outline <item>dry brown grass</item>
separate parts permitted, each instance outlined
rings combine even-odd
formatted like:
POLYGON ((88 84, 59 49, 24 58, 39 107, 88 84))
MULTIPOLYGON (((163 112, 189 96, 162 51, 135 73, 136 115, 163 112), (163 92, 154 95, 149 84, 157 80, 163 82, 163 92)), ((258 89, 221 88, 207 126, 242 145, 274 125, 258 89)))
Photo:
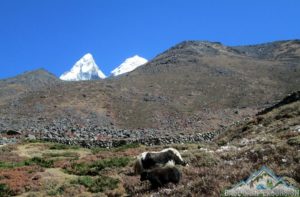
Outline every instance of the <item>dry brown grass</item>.
POLYGON ((39 186, 40 185, 38 176, 36 176, 38 171, 39 172, 43 170, 39 167, 35 166, 25 166, 27 167, 23 167, 12 169, 1 169, 0 172, 0 183, 3 183, 7 185, 10 189, 13 195, 21 194, 22 193, 31 190, 36 190, 39 186))
MULTIPOLYGON (((269 143, 258 143, 242 147, 232 144, 230 149, 223 148, 212 143, 200 144, 192 144, 174 145, 182 154, 183 158, 189 162, 189 166, 185 167, 178 166, 182 174, 182 179, 178 185, 170 184, 155 190, 151 190, 150 183, 146 182, 140 182, 140 177, 133 175, 132 163, 124 167, 104 169, 100 172, 101 176, 108 176, 120 180, 118 187, 112 190, 109 190, 96 194, 100 196, 121 196, 125 195, 134 196, 209 196, 219 196, 223 190, 246 178, 254 171, 258 169, 265 164, 273 170, 278 175, 288 177, 297 186, 299 186, 299 178, 298 173, 300 169, 296 164, 300 159, 300 157, 297 152, 292 152, 294 148, 281 141, 275 144, 269 143), (282 159, 287 159, 284 163, 282 159)), ((36 196, 46 195, 59 196, 94 196, 83 186, 70 183, 79 176, 66 174, 63 169, 70 165, 70 161, 63 159, 55 162, 56 168, 49 168, 42 171, 35 171, 29 177, 28 172, 29 168, 5 169, 0 170, 1 173, 12 175, 1 180, 11 186, 17 194, 36 196), (12 174, 15 174, 18 179, 26 180, 16 185, 12 174), (22 187, 29 188, 26 190, 19 189, 22 187), (36 177, 34 181, 31 180, 32 177, 36 177)), ((133 157, 144 151, 156 151, 168 147, 164 146, 146 147, 142 146, 134 149, 127 149, 120 151, 104 150, 94 154, 89 150, 80 148, 73 151, 85 151, 88 153, 83 157, 76 162, 84 162, 89 163, 100 160, 123 156, 133 157)), ((25 144, 21 144, 20 147, 30 147, 31 151, 34 146, 45 148, 41 152, 47 152, 48 144, 25 144)), ((65 149, 58 152, 67 152, 71 150, 65 149)), ((17 147, 15 150, 22 150, 17 147)), ((29 151, 25 153, 32 153, 29 151)))

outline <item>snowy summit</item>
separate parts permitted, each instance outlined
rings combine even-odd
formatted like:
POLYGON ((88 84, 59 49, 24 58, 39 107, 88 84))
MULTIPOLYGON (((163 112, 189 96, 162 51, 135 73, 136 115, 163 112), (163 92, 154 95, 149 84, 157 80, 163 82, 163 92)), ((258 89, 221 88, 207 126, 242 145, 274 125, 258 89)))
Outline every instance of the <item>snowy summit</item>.
POLYGON ((66 72, 60 76, 60 78, 61 80, 72 81, 89 80, 98 79, 103 79, 106 77, 103 72, 99 69, 94 60, 93 56, 89 53, 85 55, 81 58, 81 59, 77 61, 70 71, 66 72))
POLYGON ((111 73, 112 76, 116 76, 132 71, 138 67, 148 62, 146 59, 141 57, 137 55, 134 56, 130 58, 127 58, 121 65, 114 69, 111 73))

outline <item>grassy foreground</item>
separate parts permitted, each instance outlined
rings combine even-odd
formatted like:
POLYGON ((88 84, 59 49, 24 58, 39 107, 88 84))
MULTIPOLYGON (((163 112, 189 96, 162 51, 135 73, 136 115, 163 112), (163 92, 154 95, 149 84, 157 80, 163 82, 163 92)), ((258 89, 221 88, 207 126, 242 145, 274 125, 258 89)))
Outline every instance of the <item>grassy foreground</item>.
POLYGON ((300 124, 300 101, 280 107, 266 114, 257 116, 250 120, 233 125, 211 143, 187 144, 148 147, 134 144, 112 149, 97 148, 93 149, 86 149, 75 146, 68 146, 59 144, 42 142, 24 142, 19 144, 0 147, 0 196, 21 196, 25 197, 54 196, 80 196, 84 197, 95 196, 176 196, 180 197, 189 196, 220 196, 224 190, 244 179, 263 165, 267 166, 293 186, 300 188, 300 124), (151 190, 149 182, 140 182, 140 177, 133 174, 133 164, 135 156, 145 151, 156 151, 171 147, 178 149, 184 159, 190 165, 185 167, 178 166, 182 173, 182 179, 178 185, 170 184, 156 190, 151 190))
MULTIPOLYGON (((196 144, 174 145, 172 147, 177 148, 182 154, 183 158, 189 162, 189 167, 179 167, 183 173, 183 177, 179 185, 176 186, 171 184, 157 190, 150 190, 150 185, 146 182, 139 182, 139 176, 134 176, 132 166, 135 156, 144 151, 151 150, 160 150, 166 147, 161 146, 149 147, 135 145, 132 147, 113 149, 92 150, 81 148, 41 142, 36 143, 30 142, 25 142, 21 144, 5 146, 0 148, 0 196, 25 196, 29 197, 40 196, 147 196, 155 194, 163 196, 219 196, 224 189, 245 178, 252 172, 257 169, 267 160, 269 165, 277 174, 289 177, 289 182, 299 186, 299 171, 299 167, 282 161, 283 154, 277 151, 287 152, 292 146, 286 144, 275 151, 268 144, 254 145, 250 147, 246 146, 232 145, 223 145, 221 140, 217 146, 217 143, 204 144, 196 144), (267 159, 260 155, 263 150, 269 151, 267 159), (286 165, 292 167, 292 169, 286 168, 286 165)), ((297 152, 293 155, 289 155, 295 159, 299 159, 297 152)))

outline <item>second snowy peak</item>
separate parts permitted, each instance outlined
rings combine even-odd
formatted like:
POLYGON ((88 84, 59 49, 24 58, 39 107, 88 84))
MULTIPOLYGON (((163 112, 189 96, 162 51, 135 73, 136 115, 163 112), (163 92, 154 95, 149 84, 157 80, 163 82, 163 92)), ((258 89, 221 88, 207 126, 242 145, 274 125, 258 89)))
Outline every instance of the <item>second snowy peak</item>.
POLYGON ((129 58, 128 58, 121 64, 111 72, 112 77, 113 76, 116 76, 124 74, 132 71, 138 67, 147 63, 148 61, 148 60, 144 58, 137 55, 134 56, 129 58))

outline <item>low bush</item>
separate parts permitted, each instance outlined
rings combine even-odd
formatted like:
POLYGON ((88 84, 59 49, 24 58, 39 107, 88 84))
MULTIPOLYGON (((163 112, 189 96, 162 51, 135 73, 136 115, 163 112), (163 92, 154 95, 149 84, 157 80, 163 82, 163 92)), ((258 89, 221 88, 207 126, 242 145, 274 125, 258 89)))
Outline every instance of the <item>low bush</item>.
POLYGON ((83 176, 81 177, 80 177, 76 180, 70 182, 73 184, 79 184, 85 186, 87 188, 91 187, 94 183, 94 179, 92 177, 88 176, 83 176))
POLYGON ((92 163, 91 167, 94 168, 98 168, 96 169, 101 170, 108 167, 110 168, 113 167, 124 167, 129 163, 130 159, 131 158, 125 157, 115 157, 117 158, 106 159, 97 161, 93 163, 92 163))
POLYGON ((217 142, 218 147, 219 146, 225 146, 227 143, 227 141, 223 139, 217 142))
POLYGON ((90 175, 94 176, 99 174, 99 170, 100 171, 106 168, 110 168, 117 167, 115 168, 123 167, 127 166, 130 161, 130 158, 126 157, 119 157, 115 158, 107 159, 97 161, 90 163, 72 163, 70 169, 69 167, 66 171, 69 173, 79 175, 90 175))
POLYGON ((38 165, 45 168, 49 168, 53 167, 54 161, 50 160, 47 160, 39 157, 33 157, 33 158, 25 160, 26 161, 16 162, 4 162, 0 161, 0 169, 3 168, 15 168, 25 166, 38 165))
POLYGON ((35 164, 45 168, 49 168, 53 167, 54 161, 50 160, 48 160, 38 157, 34 157, 25 161, 25 165, 33 165, 35 164))
POLYGON ((122 151, 133 148, 137 148, 140 147, 140 144, 136 143, 130 143, 132 144, 127 144, 114 148, 114 151, 119 152, 117 151, 122 151))
POLYGON ((111 190, 117 188, 119 181, 118 179, 110 178, 112 177, 100 176, 102 177, 98 177, 94 182, 90 188, 89 186, 89 191, 94 192, 92 193, 103 192, 107 190, 111 190))
POLYGON ((88 175, 95 175, 98 173, 94 171, 90 168, 89 164, 85 163, 71 163, 71 166, 66 169, 66 172, 70 174, 81 175, 79 176, 88 175))
POLYGON ((102 176, 95 178, 90 177, 86 176, 82 176, 84 177, 80 177, 76 180, 71 182, 73 184, 78 184, 82 185, 88 189, 88 191, 92 192, 93 193, 103 192, 107 190, 111 190, 117 188, 120 181, 117 179, 105 176, 102 176))
POLYGON ((289 138, 287 142, 289 145, 294 146, 300 146, 300 136, 296 136, 296 137, 289 138))
POLYGON ((12 194, 11 190, 10 189, 6 184, 0 183, 0 196, 3 197, 11 196, 12 194))

